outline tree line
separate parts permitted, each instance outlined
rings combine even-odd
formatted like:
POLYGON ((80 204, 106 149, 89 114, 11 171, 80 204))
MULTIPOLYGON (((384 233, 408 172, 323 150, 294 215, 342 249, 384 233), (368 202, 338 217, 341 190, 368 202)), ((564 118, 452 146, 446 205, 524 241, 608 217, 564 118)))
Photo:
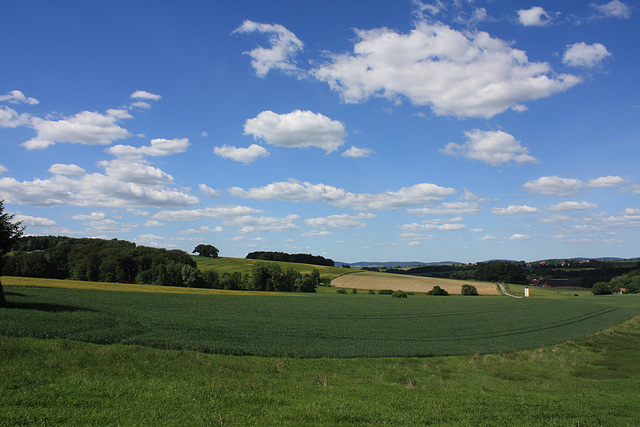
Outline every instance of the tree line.
POLYGON ((449 278, 463 280, 472 280, 492 282, 503 282, 517 284, 523 284, 527 283, 527 276, 522 262, 491 261, 477 264, 476 268, 459 271, 451 274, 449 278))
POLYGON ((334 266, 334 261, 330 259, 321 256, 308 254, 290 254, 282 252, 260 251, 248 253, 248 255, 244 258, 251 259, 269 261, 277 261, 284 262, 301 263, 324 266, 334 266))

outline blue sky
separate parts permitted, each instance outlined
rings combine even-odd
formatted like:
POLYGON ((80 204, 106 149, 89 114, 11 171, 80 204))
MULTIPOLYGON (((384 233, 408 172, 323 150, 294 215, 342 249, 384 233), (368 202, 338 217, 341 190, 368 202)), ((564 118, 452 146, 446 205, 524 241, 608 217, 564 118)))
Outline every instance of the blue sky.
POLYGON ((222 256, 242 257, 255 250, 321 254, 337 261, 478 261, 497 258, 532 260, 555 257, 640 257, 640 78, 640 8, 631 0, 557 1, 242 1, 157 1, 61 2, 0 0, 3 19, 0 35, 0 197, 31 234, 125 239, 144 245, 191 250, 199 243, 215 244, 222 256))

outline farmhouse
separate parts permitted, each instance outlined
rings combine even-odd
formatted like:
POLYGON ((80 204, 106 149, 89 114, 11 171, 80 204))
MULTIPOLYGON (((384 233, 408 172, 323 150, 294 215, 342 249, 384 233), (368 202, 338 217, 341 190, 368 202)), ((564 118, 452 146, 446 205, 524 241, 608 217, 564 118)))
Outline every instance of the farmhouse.
POLYGON ((578 283, 573 279, 554 279, 541 277, 539 278, 530 278, 530 284, 533 286, 551 287, 558 288, 572 288, 579 287, 578 283))

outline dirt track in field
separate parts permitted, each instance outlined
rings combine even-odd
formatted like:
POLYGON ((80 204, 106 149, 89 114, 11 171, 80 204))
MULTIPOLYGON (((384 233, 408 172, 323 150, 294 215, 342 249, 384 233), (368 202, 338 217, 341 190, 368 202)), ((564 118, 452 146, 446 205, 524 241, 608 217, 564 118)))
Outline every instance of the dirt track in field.
POLYGON ((480 295, 500 295, 499 291, 494 283, 434 278, 374 272, 362 271, 347 274, 338 277, 332 280, 331 286, 343 288, 381 290, 381 289, 400 290, 407 292, 416 292, 425 293, 431 290, 435 285, 439 286, 450 294, 460 294, 462 285, 467 284, 475 286, 480 295))

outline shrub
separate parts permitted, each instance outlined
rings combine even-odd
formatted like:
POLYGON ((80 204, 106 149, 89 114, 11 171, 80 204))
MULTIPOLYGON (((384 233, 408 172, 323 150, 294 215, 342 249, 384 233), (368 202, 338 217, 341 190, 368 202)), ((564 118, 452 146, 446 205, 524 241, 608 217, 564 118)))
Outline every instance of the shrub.
POLYGON ((593 285, 592 290, 592 294, 595 295, 604 295, 611 294, 612 292, 611 287, 608 283, 602 282, 598 282, 593 285))
POLYGON ((393 292, 391 295, 392 298, 407 298, 407 293, 401 290, 400 290, 393 292))
POLYGON ((353 288, 351 292, 353 294, 357 294, 357 289, 353 288))
POLYGON ((430 291, 426 293, 429 295, 441 295, 445 296, 449 295, 447 291, 443 289, 436 285, 436 286, 432 287, 434 288, 430 291))
POLYGON ((393 291, 388 289, 385 289, 377 291, 378 295, 390 295, 394 292, 393 291))
POLYGON ((479 295, 479 294, 475 286, 467 284, 463 285, 462 284, 461 295, 479 295))
POLYGON ((371 289, 368 291, 369 296, 370 295, 375 295, 375 291, 371 289))
POLYGON ((336 291, 336 293, 341 294, 345 294, 347 293, 345 289, 339 288, 336 291))

